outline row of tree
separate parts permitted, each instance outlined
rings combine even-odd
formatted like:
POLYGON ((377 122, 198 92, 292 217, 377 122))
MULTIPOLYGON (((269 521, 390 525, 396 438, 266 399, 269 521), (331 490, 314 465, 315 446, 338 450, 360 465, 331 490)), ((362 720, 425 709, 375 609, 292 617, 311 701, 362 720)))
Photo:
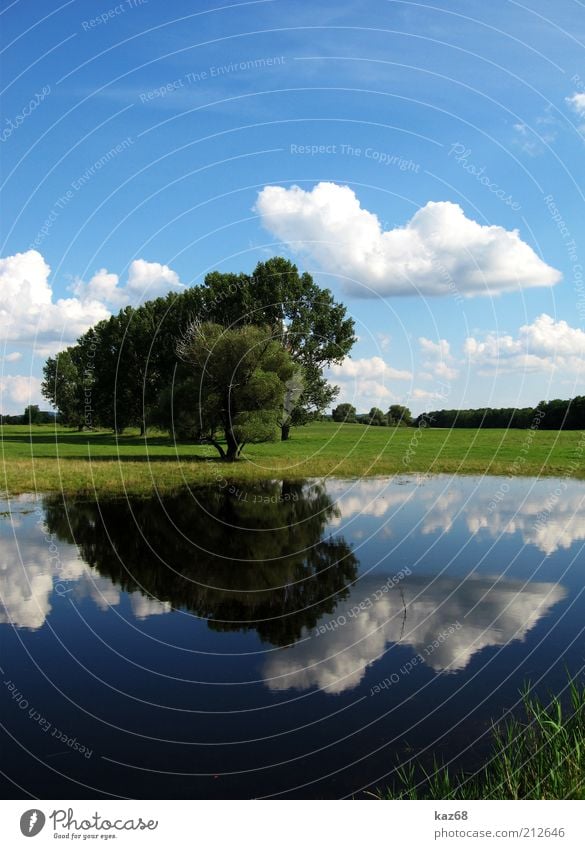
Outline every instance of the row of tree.
POLYGON ((332 419, 337 422, 358 423, 370 426, 409 426, 413 423, 411 412, 408 407, 397 404, 391 405, 388 411, 385 413, 379 408, 373 406, 367 414, 358 414, 355 407, 349 403, 341 403, 334 408, 332 412, 332 419))
POLYGON ((73 345, 45 362, 42 393, 59 411, 62 421, 78 428, 109 427, 120 433, 129 426, 138 426, 143 435, 150 424, 167 428, 177 437, 211 442, 226 459, 234 459, 247 441, 265 441, 279 426, 283 440, 288 437, 291 426, 306 423, 330 406, 340 390, 326 381, 323 368, 343 360, 355 342, 354 323, 328 289, 321 289, 307 273, 300 274, 295 265, 277 256, 256 266, 253 275, 214 272, 207 275, 203 284, 147 302, 138 308, 128 307, 91 328, 73 345))
POLYGON ((408 407, 396 404, 391 405, 387 413, 373 406, 367 414, 358 414, 355 407, 349 403, 341 403, 332 410, 333 421, 378 426, 413 426, 418 427, 424 422, 425 426, 441 428, 514 428, 522 429, 533 428, 552 430, 585 430, 585 396, 577 396, 568 400, 555 399, 550 401, 541 401, 536 407, 516 408, 484 408, 459 410, 455 409, 425 412, 413 419, 408 407))
POLYGON ((585 429, 585 396, 576 396, 568 400, 555 399, 550 401, 541 401, 536 407, 518 408, 486 408, 459 410, 442 410, 423 413, 414 422, 415 427, 424 422, 431 427, 446 428, 536 428, 550 430, 578 430, 585 429))
POLYGON ((56 416, 54 412, 41 410, 38 405, 28 405, 24 410, 23 414, 20 415, 0 414, 0 424, 5 425, 37 425, 50 424, 55 422, 56 416))

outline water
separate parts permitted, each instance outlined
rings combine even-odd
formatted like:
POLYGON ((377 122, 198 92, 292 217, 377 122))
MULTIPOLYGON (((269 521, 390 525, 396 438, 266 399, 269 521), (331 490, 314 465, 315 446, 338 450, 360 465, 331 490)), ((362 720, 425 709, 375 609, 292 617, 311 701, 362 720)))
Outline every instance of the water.
POLYGON ((528 679, 539 693, 564 689, 567 669, 576 674, 583 668, 585 484, 574 480, 435 477, 292 483, 272 482, 244 489, 197 489, 164 499, 103 501, 23 496, 0 503, 0 692, 4 797, 81 798, 114 796, 140 798, 344 797, 385 785, 394 766, 414 756, 428 766, 434 758, 472 769, 486 756, 490 723, 518 705, 518 691, 528 679))

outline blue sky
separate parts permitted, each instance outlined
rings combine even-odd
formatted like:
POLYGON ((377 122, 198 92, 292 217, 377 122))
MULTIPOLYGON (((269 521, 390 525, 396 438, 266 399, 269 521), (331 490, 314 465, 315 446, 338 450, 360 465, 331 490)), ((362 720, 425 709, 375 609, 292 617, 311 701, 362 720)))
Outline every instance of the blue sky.
POLYGON ((543 398, 585 393, 585 242, 583 238, 585 99, 585 8, 575 0, 511 2, 351 2, 302 4, 280 0, 219 5, 201 2, 6 2, 0 3, 2 32, 2 226, 0 260, 1 411, 20 411, 28 400, 37 401, 43 359, 120 306, 201 281, 209 269, 251 271, 259 259, 285 254, 333 290, 355 318, 359 336, 350 361, 334 369, 333 378, 359 409, 405 402, 415 411, 446 407, 531 405, 543 398))

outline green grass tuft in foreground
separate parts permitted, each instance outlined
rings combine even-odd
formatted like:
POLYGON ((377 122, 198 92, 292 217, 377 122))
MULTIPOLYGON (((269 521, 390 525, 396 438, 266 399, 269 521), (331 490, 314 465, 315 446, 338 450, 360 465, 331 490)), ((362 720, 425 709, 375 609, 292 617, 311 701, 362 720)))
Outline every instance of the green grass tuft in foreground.
POLYGON ((347 478, 418 473, 429 474, 440 473, 585 477, 585 431, 554 431, 387 428, 321 422, 292 430, 291 440, 247 446, 242 459, 234 464, 220 463, 212 447, 181 443, 176 444, 166 435, 152 433, 146 440, 133 431, 117 436, 105 431, 79 433, 62 427, 49 426, 0 426, 0 488, 11 493, 63 491, 69 494, 147 495, 155 491, 168 492, 185 485, 212 484, 226 480, 242 483, 285 477, 295 479, 335 476, 347 478))
POLYGON ((509 719, 492 728, 493 750, 489 761, 479 770, 472 774, 459 773, 453 774, 444 766, 436 765, 433 773, 428 773, 412 764, 397 768, 395 787, 376 795, 381 799, 475 800, 480 799, 512 800, 531 799, 585 799, 585 687, 579 688, 574 681, 569 681, 570 705, 564 709, 559 698, 554 696, 546 706, 537 697, 531 697, 528 688, 522 694, 525 716, 523 720, 509 719))

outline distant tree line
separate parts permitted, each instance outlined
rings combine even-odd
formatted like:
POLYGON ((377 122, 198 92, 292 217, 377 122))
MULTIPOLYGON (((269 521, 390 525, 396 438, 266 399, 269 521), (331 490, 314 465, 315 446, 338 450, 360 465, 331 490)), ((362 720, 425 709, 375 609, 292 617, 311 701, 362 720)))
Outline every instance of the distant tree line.
POLYGON ((578 430, 585 429, 585 396, 577 396, 572 399, 566 400, 557 399, 549 401, 541 401, 536 407, 516 408, 486 408, 459 410, 443 410, 426 412, 415 418, 414 425, 418 427, 424 419, 429 427, 446 428, 530 428, 535 422, 540 429, 555 430, 578 430))
POLYGON ((390 406, 389 410, 385 413, 380 409, 373 406, 367 414, 358 414, 355 407, 349 403, 341 403, 334 408, 332 412, 332 420, 338 422, 357 423, 372 426, 410 426, 412 423, 412 414, 408 407, 396 404, 390 406))
POLYGON ((22 414, 8 415, 4 415, 0 414, 0 424, 7 425, 41 425, 54 423, 57 417, 54 412, 41 410, 38 405, 28 405, 22 414))
POLYGON ((138 308, 127 307, 91 328, 70 347, 45 362, 42 392, 58 411, 63 422, 79 429, 103 427, 122 433, 127 427, 139 427, 142 435, 150 425, 166 428, 176 437, 212 443, 224 459, 235 459, 246 442, 270 439, 277 431, 286 440, 292 427, 318 418, 337 396, 339 389, 329 384, 322 373, 325 367, 343 360, 355 341, 353 320, 347 317, 345 306, 335 301, 330 291, 319 287, 308 273, 300 273, 295 265, 277 256, 258 265, 252 274, 211 272, 202 284, 146 302, 138 308))
POLYGON ((536 407, 516 408, 485 408, 456 410, 444 410, 425 412, 413 419, 408 407, 396 404, 391 406, 386 414, 380 408, 372 407, 368 413, 359 414, 351 403, 341 403, 333 409, 331 419, 336 422, 357 423, 373 426, 411 426, 418 427, 424 422, 425 426, 440 428, 512 428, 525 429, 535 426, 541 429, 554 430, 585 430, 585 396, 577 396, 572 399, 566 400, 557 399, 549 401, 541 401, 536 407))

